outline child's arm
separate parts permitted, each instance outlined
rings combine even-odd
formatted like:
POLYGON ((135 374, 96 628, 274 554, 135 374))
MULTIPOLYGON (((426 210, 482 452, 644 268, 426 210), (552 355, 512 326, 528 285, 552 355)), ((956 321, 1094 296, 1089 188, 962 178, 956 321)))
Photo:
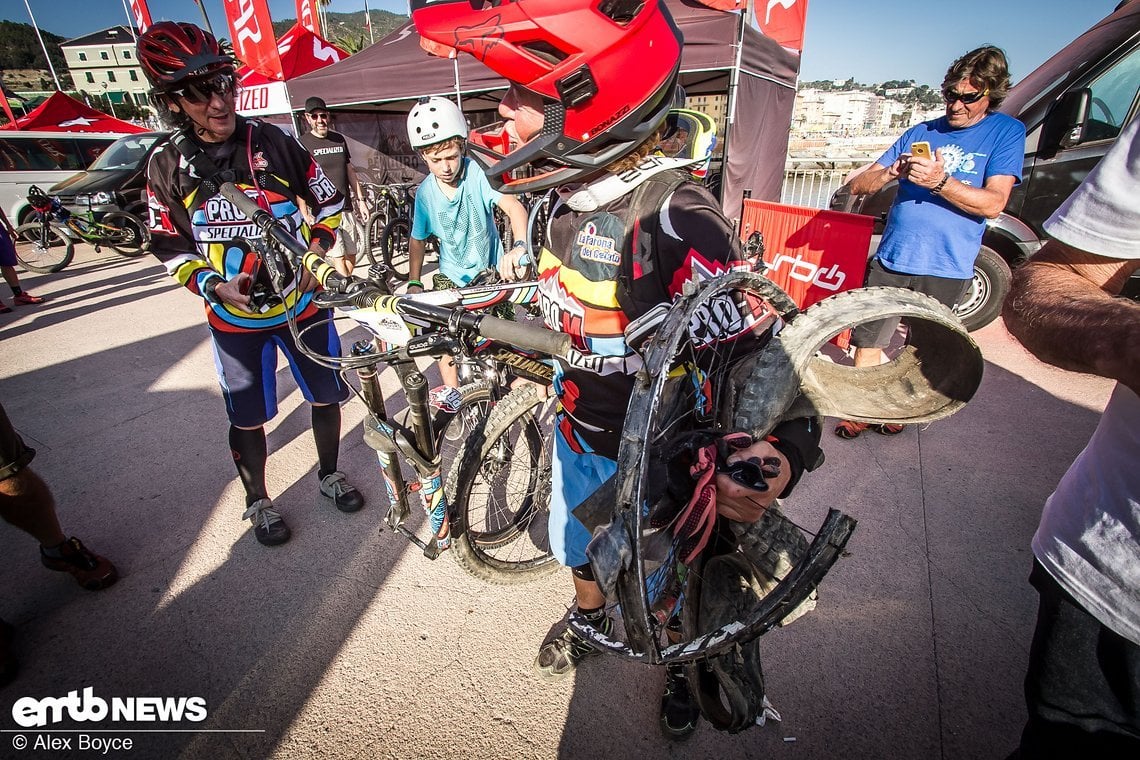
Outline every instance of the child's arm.
POLYGON ((525 243, 527 230, 528 214, 526 209, 515 195, 503 194, 496 202, 500 209, 507 214, 511 226, 512 238, 515 242, 509 251, 505 251, 504 256, 499 265, 500 275, 506 280, 516 280, 515 270, 520 266, 519 260, 528 253, 525 243))
POLYGON ((426 250, 425 241, 411 237, 409 239, 409 271, 408 292, 412 292, 411 289, 418 287, 419 291, 425 290, 421 282, 420 283, 421 272, 426 250))

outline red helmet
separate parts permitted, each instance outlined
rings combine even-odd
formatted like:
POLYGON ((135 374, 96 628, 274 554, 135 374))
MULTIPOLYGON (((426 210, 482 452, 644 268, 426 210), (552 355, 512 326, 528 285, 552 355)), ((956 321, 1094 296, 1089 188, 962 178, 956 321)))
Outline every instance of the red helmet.
POLYGON ((138 60, 154 89, 160 92, 175 88, 187 79, 204 77, 234 65, 234 59, 224 51, 212 34, 190 23, 163 21, 154 24, 139 36, 137 42, 138 60))
POLYGON ((468 0, 412 0, 412 17, 426 49, 445 55, 441 48, 467 52, 510 81, 544 97, 544 125, 540 134, 508 155, 489 150, 476 138, 471 141, 473 151, 499 160, 490 169, 493 185, 517 193, 550 188, 595 171, 632 152, 655 131, 673 104, 683 37, 660 0, 499 0, 493 3, 468 0), (503 181, 502 176, 526 165, 543 173, 527 179, 503 181), (550 159, 556 166, 542 165, 550 159))

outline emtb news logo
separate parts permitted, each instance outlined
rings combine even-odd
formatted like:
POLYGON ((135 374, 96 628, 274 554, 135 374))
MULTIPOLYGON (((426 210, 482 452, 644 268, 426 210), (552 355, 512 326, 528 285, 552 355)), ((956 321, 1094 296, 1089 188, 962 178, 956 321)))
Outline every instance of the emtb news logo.
POLYGON ((200 722, 207 718, 206 700, 202 697, 113 697, 108 700, 95 696, 92 688, 88 687, 79 692, 74 690, 61 697, 47 697, 39 699, 23 696, 12 705, 12 719, 23 728, 39 728, 68 718, 74 721, 100 722, 105 720, 131 722, 174 722, 186 720, 200 722))

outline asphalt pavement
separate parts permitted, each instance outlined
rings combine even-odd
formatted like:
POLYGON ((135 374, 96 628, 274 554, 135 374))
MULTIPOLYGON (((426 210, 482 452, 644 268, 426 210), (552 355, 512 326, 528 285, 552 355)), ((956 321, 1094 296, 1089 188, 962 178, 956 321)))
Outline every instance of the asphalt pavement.
POLYGON ((847 552, 823 583, 815 611, 762 639, 768 696, 783 720, 730 736, 703 725, 686 743, 670 744, 657 730, 661 671, 608 656, 589 659, 573 678, 552 685, 531 674, 535 650, 572 604, 567 570, 526 585, 498 588, 470 578, 446 555, 433 563, 400 536, 381 530, 386 503, 373 452, 361 439, 362 404, 345 405, 341 466, 370 499, 362 512, 343 515, 320 500, 307 410, 286 368, 279 370, 281 413, 269 427, 269 486, 294 532, 291 542, 271 549, 258 545, 240 518, 244 503, 225 441, 227 427, 200 303, 176 286, 152 258, 128 259, 82 246, 73 265, 53 275, 21 274, 24 285, 49 302, 0 315, 0 398, 23 437, 40 452, 32 466, 53 488, 64 530, 115 561, 122 577, 111 589, 91 593, 39 564, 35 541, 12 527, 0 528, 0 617, 16 626, 22 674, 0 692, 0 758, 646 758, 1003 758, 1015 744, 1024 718, 1021 686, 1036 609, 1029 545, 1044 500, 1093 430, 1111 383, 1043 366, 1023 351, 998 322, 974 334, 986 357, 985 379, 975 399, 955 417, 887 438, 870 432, 850 442, 825 433, 826 466, 803 481, 794 500, 835 506, 860 520, 847 552), (98 715, 98 700, 148 716, 181 705, 182 719, 127 723, 98 715), (80 721, 64 703, 57 723, 46 700, 74 693, 80 721), (47 724, 29 729, 15 719, 42 712, 47 724))

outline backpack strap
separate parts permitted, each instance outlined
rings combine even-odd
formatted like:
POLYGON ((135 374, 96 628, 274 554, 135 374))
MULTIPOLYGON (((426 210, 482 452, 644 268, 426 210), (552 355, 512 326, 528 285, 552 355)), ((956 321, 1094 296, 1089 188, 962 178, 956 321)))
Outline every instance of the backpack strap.
POLYGON ((618 302, 628 319, 634 320, 658 304, 669 300, 668 288, 655 256, 660 213, 664 200, 684 182, 691 180, 691 175, 685 170, 673 169, 661 172, 641 182, 634 190, 625 217, 625 230, 626 250, 622 252, 617 292, 618 302))

